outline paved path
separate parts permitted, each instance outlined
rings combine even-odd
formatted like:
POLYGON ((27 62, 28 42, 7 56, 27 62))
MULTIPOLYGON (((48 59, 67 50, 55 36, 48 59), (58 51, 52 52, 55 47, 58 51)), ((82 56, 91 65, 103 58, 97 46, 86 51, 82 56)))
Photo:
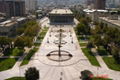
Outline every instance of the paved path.
POLYGON ((3 56, 1 57, 0 58, 20 58, 22 56, 3 56))
MULTIPOLYGON (((6 71, 0 72, 0 80, 4 80, 4 79, 16 76, 24 76, 25 70, 30 67, 36 67, 40 72, 40 80, 80 80, 80 72, 87 69, 88 70, 92 71, 94 74, 95 75, 103 76, 107 76, 115 80, 119 80, 120 76, 120 72, 107 69, 102 66, 103 67, 98 67, 92 66, 88 60, 84 55, 78 42, 74 31, 73 28, 68 25, 66 27, 65 25, 63 29, 67 32, 65 32, 63 33, 67 36, 64 38, 63 39, 67 42, 64 46, 63 44, 62 50, 65 50, 71 53, 73 56, 70 60, 63 62, 59 63, 54 61, 49 60, 46 56, 49 52, 56 50, 58 50, 58 49, 57 45, 53 43, 57 38, 54 36, 59 33, 56 31, 59 29, 59 25, 57 28, 52 27, 53 31, 51 34, 51 28, 50 28, 45 37, 38 51, 32 58, 28 65, 23 66, 14 68, 11 69, 6 71), (72 38, 70 37, 70 33, 69 31, 73 32, 72 33, 72 38), (48 39, 49 37, 49 43, 47 43, 48 39), (52 36, 51 37, 48 35, 52 34, 52 36), (73 43, 71 43, 72 39, 73 39, 73 43)), ((103 64, 103 62, 100 57, 100 64, 103 64)))
MULTIPOLYGON (((54 36, 59 33, 55 32, 57 31, 59 27, 55 28, 51 28, 53 29, 52 37, 49 37, 50 31, 51 30, 50 28, 45 38, 44 39, 42 44, 40 48, 33 58, 33 59, 28 66, 26 66, 24 67, 33 66, 33 64, 36 64, 36 66, 40 71, 41 75, 39 76, 41 76, 41 80, 60 80, 61 77, 62 79, 63 80, 81 80, 79 79, 80 75, 80 72, 86 69, 90 70, 91 71, 96 75, 102 76, 109 77, 115 80, 119 80, 119 78, 120 72, 116 71, 110 70, 106 67, 105 67, 104 63, 105 64, 101 58, 99 58, 100 64, 102 64, 101 67, 96 67, 91 65, 86 57, 82 52, 82 51, 79 46, 74 30, 69 26, 65 26, 67 27, 63 26, 65 27, 64 29, 66 32, 64 34, 68 35, 63 39, 68 42, 62 47, 62 49, 70 52, 73 56, 73 58, 67 61, 60 63, 49 60, 46 56, 48 53, 54 50, 57 50, 58 49, 56 45, 53 43, 57 38, 54 36), (72 45, 71 41, 72 40, 70 36, 69 30, 71 30, 73 39, 73 43, 72 45), (48 37, 50 43, 47 43, 48 37), (61 76, 61 71, 64 74, 62 75, 61 76)), ((24 72, 24 69, 23 70, 24 72)))
POLYGON ((102 67, 107 70, 109 70, 109 69, 105 63, 102 58, 97 51, 96 48, 92 48, 91 50, 99 63, 101 67, 102 67))
POLYGON ((103 67, 107 70, 109 70, 107 66, 103 60, 101 56, 97 55, 99 56, 96 56, 96 58, 98 61, 101 67, 103 67))

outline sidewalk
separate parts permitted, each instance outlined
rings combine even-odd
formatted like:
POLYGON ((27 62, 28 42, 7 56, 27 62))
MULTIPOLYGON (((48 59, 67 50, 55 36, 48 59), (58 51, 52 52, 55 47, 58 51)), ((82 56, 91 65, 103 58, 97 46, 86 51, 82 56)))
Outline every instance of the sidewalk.
POLYGON ((15 65, 14 65, 12 69, 15 69, 20 67, 20 65, 25 57, 25 55, 26 57, 28 53, 31 49, 32 48, 27 48, 25 51, 23 56, 19 58, 15 65))
POLYGON ((109 69, 105 63, 102 58, 97 52, 95 48, 92 48, 91 50, 98 61, 101 67, 107 69, 105 70, 109 70, 109 69))

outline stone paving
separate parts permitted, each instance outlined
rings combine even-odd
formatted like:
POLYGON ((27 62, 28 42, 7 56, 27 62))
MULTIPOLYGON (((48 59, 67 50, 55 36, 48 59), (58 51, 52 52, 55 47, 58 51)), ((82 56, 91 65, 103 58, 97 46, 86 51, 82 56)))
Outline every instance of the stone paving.
POLYGON ((115 80, 120 80, 120 72, 104 68, 103 66, 99 67, 92 66, 85 55, 83 53, 80 46, 79 45, 77 38, 73 29, 73 26, 69 25, 66 25, 61 28, 65 30, 64 35, 65 33, 66 37, 62 39, 67 42, 66 44, 62 45, 62 48, 60 49, 67 51, 73 55, 73 57, 69 60, 63 62, 59 62, 53 61, 49 59, 48 59, 46 55, 50 52, 56 50, 58 50, 58 45, 57 45, 53 42, 59 38, 55 37, 55 35, 58 34, 57 30, 59 30, 59 26, 55 27, 56 26, 51 26, 51 27, 48 31, 39 49, 35 54, 30 61, 28 65, 25 65, 20 67, 16 65, 12 69, 0 72, 0 80, 3 80, 11 77, 20 76, 24 76, 24 74, 27 68, 31 67, 35 67, 39 70, 40 74, 40 80, 81 80, 80 77, 80 72, 87 69, 88 70, 92 71, 96 76, 102 76, 111 78, 115 80), (70 36, 70 32, 72 36, 71 38, 70 36), (50 36, 51 33, 51 38, 50 36), (51 31, 52 29, 52 33, 51 31), (73 40, 73 44, 72 42, 73 40))
MULTIPOLYGON (((51 32, 51 28, 49 29, 49 30, 45 38, 44 39, 42 44, 39 50, 38 51, 27 66, 23 66, 21 70, 24 72, 26 68, 32 66, 36 66, 40 71, 41 80, 80 80, 80 72, 87 69, 88 70, 92 71, 95 74, 93 75, 107 77, 111 78, 115 80, 119 80, 119 78, 120 72, 111 70, 109 69, 105 69, 107 68, 103 66, 99 67, 92 66, 86 57, 81 50, 79 45, 74 31, 72 27, 64 26, 64 28, 63 28, 66 32, 63 34, 68 35, 64 38, 63 39, 68 42, 64 45, 63 44, 62 50, 65 50, 69 52, 73 55, 72 59, 69 60, 64 62, 57 62, 49 60, 46 56, 49 52, 53 51, 58 49, 57 45, 53 43, 57 38, 55 36, 58 32, 49 33, 51 32), (73 42, 72 44, 71 41, 72 40, 70 36, 69 29, 72 32, 73 42), (48 37, 49 39, 49 43, 47 43, 48 37), (50 34, 52 35, 51 37, 49 36, 50 34), (62 72, 62 76, 61 74, 62 72)), ((53 29, 55 30, 59 28, 59 27, 55 28, 52 28, 53 29)), ((22 75, 20 76, 24 76, 24 74, 20 74, 22 75)))

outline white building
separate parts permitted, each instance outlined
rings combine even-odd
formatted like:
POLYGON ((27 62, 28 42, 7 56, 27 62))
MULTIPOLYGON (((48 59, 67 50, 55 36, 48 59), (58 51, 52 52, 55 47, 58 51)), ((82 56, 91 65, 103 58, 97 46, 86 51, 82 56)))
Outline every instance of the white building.
POLYGON ((89 9, 85 9, 83 10, 86 14, 86 16, 90 17, 93 21, 97 21, 99 17, 104 17, 108 16, 108 10, 101 10, 89 9))

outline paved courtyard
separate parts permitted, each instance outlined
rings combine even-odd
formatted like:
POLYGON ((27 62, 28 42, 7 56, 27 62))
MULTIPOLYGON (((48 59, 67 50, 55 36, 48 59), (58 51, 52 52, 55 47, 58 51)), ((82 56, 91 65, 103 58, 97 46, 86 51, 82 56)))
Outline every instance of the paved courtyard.
MULTIPOLYGON (((88 70, 92 71, 94 75, 105 76, 109 78, 111 78, 115 80, 120 80, 120 72, 111 70, 107 68, 105 64, 103 65, 100 66, 102 67, 96 67, 91 65, 87 58, 83 53, 79 44, 72 25, 67 25, 61 26, 61 29, 65 31, 61 34, 64 34, 64 37, 62 38, 66 43, 62 45, 61 50, 63 50, 68 52, 73 56, 70 59, 65 61, 61 62, 54 61, 49 59, 46 55, 52 51, 58 50, 58 44, 55 44, 55 41, 59 39, 56 35, 60 34, 59 33, 58 30, 60 29, 60 25, 56 25, 58 26, 51 26, 48 31, 39 49, 32 58, 28 65, 23 66, 19 67, 20 63, 20 62, 15 63, 17 64, 12 69, 1 72, 0 73, 0 80, 3 80, 11 77, 20 76, 24 76, 25 70, 30 67, 36 67, 40 72, 40 80, 81 80, 80 77, 80 72, 84 70, 88 70), (105 68, 104 66, 105 65, 105 68)), ((54 58, 58 58, 60 57, 56 57, 54 58)), ((100 64, 103 63, 102 61, 100 64)))

